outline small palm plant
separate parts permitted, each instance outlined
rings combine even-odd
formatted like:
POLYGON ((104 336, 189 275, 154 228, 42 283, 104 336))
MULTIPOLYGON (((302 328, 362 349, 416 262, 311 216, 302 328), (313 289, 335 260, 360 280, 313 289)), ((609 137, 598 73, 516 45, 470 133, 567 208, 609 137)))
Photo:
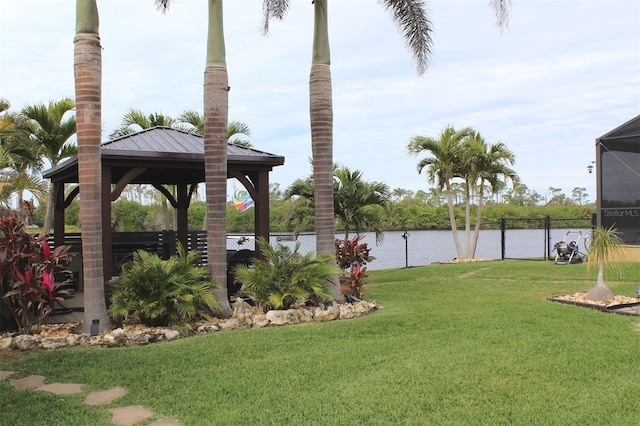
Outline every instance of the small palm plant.
POLYGON ((620 273, 619 262, 623 259, 624 249, 624 242, 617 236, 617 231, 613 226, 609 228, 598 227, 593 231, 587 259, 587 264, 590 269, 597 265, 597 281, 595 286, 587 293, 586 299, 596 301, 605 301, 612 300, 616 297, 604 283, 604 269, 607 267, 616 273, 620 273))
POLYGON ((116 319, 126 319, 136 315, 143 324, 154 326, 182 324, 190 320, 201 318, 210 319, 212 311, 219 307, 212 291, 218 287, 216 283, 209 280, 208 268, 195 266, 199 256, 197 252, 187 252, 179 243, 178 254, 165 261, 155 254, 140 250, 133 253, 133 260, 123 266, 123 274, 111 284, 112 304, 108 312, 116 319))
POLYGON ((236 280, 244 285, 253 295, 256 303, 264 309, 287 309, 297 303, 324 301, 332 299, 332 293, 326 285, 333 277, 341 272, 335 265, 335 258, 330 254, 314 257, 311 252, 303 256, 299 253, 299 243, 295 244, 293 251, 289 246, 279 245, 274 248, 263 238, 258 238, 256 241, 264 256, 264 260, 256 259, 251 266, 239 264, 235 269, 236 280))

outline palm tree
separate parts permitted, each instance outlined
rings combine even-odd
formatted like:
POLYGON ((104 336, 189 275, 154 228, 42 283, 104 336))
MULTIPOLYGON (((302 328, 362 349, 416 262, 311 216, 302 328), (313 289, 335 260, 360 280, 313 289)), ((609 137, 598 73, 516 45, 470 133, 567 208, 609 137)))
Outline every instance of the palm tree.
POLYGON ((152 113, 147 115, 139 109, 132 108, 120 118, 120 126, 109 135, 111 139, 127 135, 143 130, 158 126, 173 127, 176 123, 176 119, 161 113, 152 113))
POLYGON ((586 300, 601 301, 613 300, 615 296, 605 284, 604 279, 604 269, 607 267, 619 273, 619 261, 623 258, 624 244, 622 240, 618 237, 616 229, 613 226, 609 228, 598 227, 593 231, 587 257, 587 264, 589 269, 597 265, 597 279, 596 284, 586 295, 586 300))
MULTIPOLYGON (((310 115, 315 196, 316 248, 318 254, 334 252, 334 235, 335 229, 333 213, 332 175, 333 167, 333 123, 332 90, 330 63, 330 50, 328 28, 327 0, 314 0, 314 27, 312 65, 310 75, 310 115)), ((416 60, 419 74, 423 73, 426 69, 431 49, 431 24, 427 18, 426 7, 423 0, 381 0, 380 3, 391 12, 416 60)), ((264 20, 264 33, 268 32, 270 18, 283 19, 290 4, 289 0, 263 0, 264 20)), ((337 301, 343 301, 337 278, 329 285, 337 301)))
MULTIPOLYGON (((220 305, 219 317, 231 317, 232 311, 228 298, 226 279, 226 200, 227 154, 228 102, 229 87, 227 70, 223 23, 223 0, 208 0, 208 24, 207 53, 204 77, 204 123, 203 128, 206 196, 207 203, 206 214, 208 264, 212 279, 220 285, 214 293, 220 305)), ((168 8, 170 0, 156 0, 156 5, 164 11, 168 8)))
POLYGON ((427 166, 427 176, 429 183, 434 184, 440 189, 444 188, 447 196, 450 221, 455 247, 459 259, 464 257, 458 234, 452 192, 452 179, 459 177, 460 163, 459 152, 463 141, 471 132, 471 128, 466 128, 456 131, 453 126, 447 126, 440 134, 438 138, 416 136, 411 139, 407 146, 408 154, 415 155, 424 152, 428 152, 433 156, 422 159, 417 166, 418 174, 427 166))
POLYGON ((334 173, 335 179, 334 188, 334 205, 336 215, 344 227, 345 239, 349 237, 349 232, 353 230, 358 234, 370 227, 375 233, 376 241, 380 241, 383 235, 381 227, 380 208, 386 207, 390 198, 390 190, 386 184, 374 181, 370 182, 362 181, 362 172, 358 170, 352 171, 345 167, 338 167, 334 173))
MULTIPOLYGON (((227 132, 227 136, 228 142, 238 146, 249 147, 253 146, 250 141, 236 137, 239 135, 251 136, 251 131, 249 125, 240 121, 232 121, 228 123, 227 132)), ((183 130, 202 136, 204 127, 204 119, 203 115, 193 110, 186 110, 176 119, 179 123, 189 125, 183 130)))
POLYGON ((84 285, 84 320, 82 326, 83 332, 90 333, 91 320, 99 320, 101 329, 111 327, 106 311, 104 284, 102 242, 101 167, 101 97, 102 62, 99 32, 99 19, 96 0, 76 0, 76 36, 74 40, 74 79, 75 83, 79 181, 80 191, 80 218, 82 225, 82 242, 84 285))
MULTIPOLYGON (((47 159, 53 168, 61 161, 77 154, 78 150, 76 145, 70 140, 76 133, 76 118, 70 114, 76 107, 75 102, 70 98, 64 98, 58 101, 50 101, 47 106, 43 103, 25 106, 21 111, 22 120, 21 127, 26 130, 31 141, 37 145, 38 156, 47 159)), ((55 195, 51 183, 47 202, 43 229, 48 232, 51 228, 54 199, 55 195)))
POLYGON ((14 121, 11 114, 8 111, 11 105, 7 99, 0 97, 0 137, 13 134, 15 132, 15 128, 14 121))
MULTIPOLYGON (((469 227, 466 228, 467 252, 467 258, 473 259, 476 251, 484 202, 484 194, 488 185, 492 193, 504 187, 504 182, 508 179, 513 182, 517 180, 517 173, 508 166, 515 163, 515 156, 503 143, 487 144, 480 134, 474 131, 469 137, 465 139, 466 151, 470 153, 468 157, 470 163, 465 166, 470 171, 468 180, 474 184, 479 181, 477 207, 473 239, 469 245, 469 227)), ((467 218, 471 215, 467 209, 467 218)), ((470 204, 467 199, 467 207, 470 204)))
MULTIPOLYGON (((333 201, 334 209, 333 218, 338 220, 343 226, 346 239, 352 230, 358 234, 367 229, 371 229, 375 232, 377 242, 382 238, 381 218, 379 214, 380 208, 386 207, 390 197, 390 190, 386 184, 378 182, 367 182, 362 179, 362 172, 358 170, 352 171, 344 166, 333 166, 333 201)), ((304 179, 296 179, 284 194, 286 198, 296 197, 299 201, 293 213, 293 219, 301 219, 313 214, 315 200, 314 175, 304 179)))
POLYGON ((40 201, 47 195, 47 186, 37 175, 43 165, 39 155, 37 147, 30 138, 28 133, 25 129, 23 116, 9 112, 10 104, 7 100, 0 98, 0 202, 10 209, 9 200, 14 193, 18 195, 18 206, 23 206, 23 193, 28 190, 40 201))

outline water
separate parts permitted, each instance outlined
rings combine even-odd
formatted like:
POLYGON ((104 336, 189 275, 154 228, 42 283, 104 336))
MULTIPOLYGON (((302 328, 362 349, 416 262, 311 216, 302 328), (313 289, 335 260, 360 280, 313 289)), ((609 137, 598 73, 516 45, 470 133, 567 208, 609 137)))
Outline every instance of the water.
MULTIPOLYGON (((399 268, 410 266, 420 266, 455 259, 457 255, 451 230, 416 230, 410 232, 406 240, 402 237, 403 231, 386 231, 382 241, 376 245, 375 233, 364 233, 363 243, 367 243, 375 260, 367 265, 369 270, 399 268)), ((520 259, 540 259, 546 257, 548 248, 544 229, 525 229, 523 230, 507 230, 505 234, 505 258, 520 259)), ((502 259, 501 230, 480 230, 475 259, 502 259)), ((564 240, 576 241, 580 252, 585 253, 591 229, 551 229, 549 242, 552 249, 554 243, 564 240)), ((296 241, 284 241, 273 234, 270 244, 282 244, 293 248, 297 241, 300 245, 299 253, 304 254, 315 251, 315 234, 304 234, 298 236, 296 241)), ((226 245, 229 250, 247 249, 255 251, 255 240, 251 237, 242 244, 238 244, 238 238, 229 238, 226 245)), ((465 242, 464 232, 459 232, 460 243, 464 246, 465 242)), ((336 234, 336 238, 343 238, 344 234, 336 234)))

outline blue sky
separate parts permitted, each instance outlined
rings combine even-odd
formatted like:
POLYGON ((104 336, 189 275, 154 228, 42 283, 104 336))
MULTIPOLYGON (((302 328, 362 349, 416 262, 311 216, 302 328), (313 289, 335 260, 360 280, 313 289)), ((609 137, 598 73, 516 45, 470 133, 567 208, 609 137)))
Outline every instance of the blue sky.
MULTIPOLYGON (((334 161, 364 172, 364 179, 386 182, 392 189, 427 190, 426 177, 415 170, 419 158, 407 156, 405 147, 412 135, 435 136, 447 125, 475 127, 488 142, 503 142, 516 154, 515 168, 524 184, 544 196, 551 185, 569 195, 574 187, 585 187, 592 201, 595 196, 595 174, 587 174, 587 166, 595 157, 594 139, 640 114, 640 3, 636 0, 513 0, 509 29, 501 33, 494 25, 494 16, 488 1, 438 0, 429 2, 430 17, 434 27, 434 50, 429 68, 423 76, 417 76, 415 64, 387 13, 373 0, 336 0, 329 3, 334 109, 334 161)), ((228 72, 231 88, 229 118, 250 124, 254 148, 286 156, 286 164, 272 172, 271 181, 285 187, 295 179, 309 175, 311 150, 308 111, 308 78, 310 67, 313 7, 310 0, 294 0, 285 22, 273 22, 269 36, 260 35, 262 8, 259 0, 228 0, 224 1, 228 72)), ((132 107, 175 116, 188 109, 202 110, 202 90, 206 36, 206 0, 176 0, 166 15, 156 11, 153 0, 98 0, 103 51, 103 140, 119 125, 120 116, 132 107)), ((73 49, 75 0, 1 0, 0 5, 0 95, 9 100, 15 110, 27 105, 73 95, 73 49)))

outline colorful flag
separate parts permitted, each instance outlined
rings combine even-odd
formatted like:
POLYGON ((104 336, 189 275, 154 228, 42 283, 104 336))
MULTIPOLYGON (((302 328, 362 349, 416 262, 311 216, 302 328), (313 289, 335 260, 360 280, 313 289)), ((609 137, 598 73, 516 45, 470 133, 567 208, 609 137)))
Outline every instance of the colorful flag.
POLYGON ((234 199, 234 207, 240 211, 241 213, 245 211, 254 206, 254 202, 248 193, 243 193, 239 194, 235 194, 234 199))

